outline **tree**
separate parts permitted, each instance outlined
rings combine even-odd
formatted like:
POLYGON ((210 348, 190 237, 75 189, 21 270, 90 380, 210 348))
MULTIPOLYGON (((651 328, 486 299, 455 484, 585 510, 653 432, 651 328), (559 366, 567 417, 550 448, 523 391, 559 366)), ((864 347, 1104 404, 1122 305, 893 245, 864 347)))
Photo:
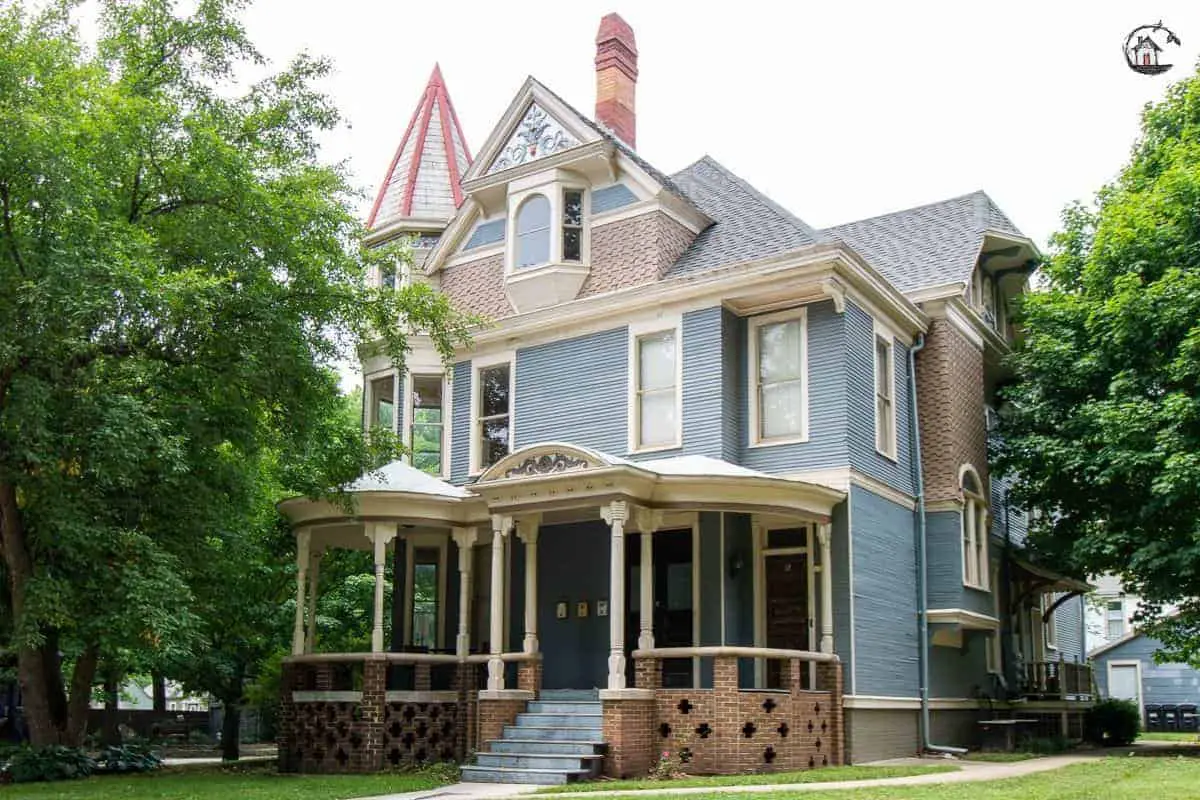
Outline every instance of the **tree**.
POLYGON ((1094 205, 1069 207, 1044 270, 1045 287, 1026 296, 1020 315, 1025 334, 1012 359, 1016 380, 1004 393, 1011 403, 1003 419, 1002 467, 1020 479, 1014 495, 1034 508, 1046 510, 1034 532, 1034 546, 1085 574, 1117 573, 1130 592, 1147 598, 1146 620, 1169 647, 1164 656, 1200 661, 1200 508, 1200 77, 1199 73, 1171 87, 1163 101, 1144 110, 1141 139, 1117 179, 1098 193, 1094 205), (1179 615, 1164 615, 1159 604, 1182 603, 1179 615))
POLYGON ((365 250, 343 169, 321 163, 315 138, 341 121, 313 84, 329 73, 329 63, 306 56, 246 88, 233 79, 238 67, 263 65, 237 18, 239 0, 200 0, 182 17, 171 0, 102 1, 98 42, 89 49, 71 20, 74 3, 63 0, 35 13, 18 1, 0 8, 0 291, 0 551, 27 721, 34 744, 78 743, 84 730, 88 698, 101 660, 124 650, 150 652, 157 660, 187 655, 205 638, 204 571, 216 547, 255 545, 228 537, 270 452, 280 459, 283 486, 316 495, 331 477, 364 468, 364 451, 320 438, 336 388, 328 367, 368 339, 400 366, 409 347, 408 331, 421 330, 446 357, 468 326, 435 291, 419 283, 399 290, 368 287, 372 270, 400 268, 405 246, 365 250))

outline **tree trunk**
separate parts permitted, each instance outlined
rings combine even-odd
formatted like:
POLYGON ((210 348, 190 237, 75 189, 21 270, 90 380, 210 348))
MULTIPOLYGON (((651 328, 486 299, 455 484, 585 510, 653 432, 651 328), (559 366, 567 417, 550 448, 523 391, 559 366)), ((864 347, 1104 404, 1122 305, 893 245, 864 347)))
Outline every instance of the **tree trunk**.
MULTIPOLYGON (((0 483, 0 539, 9 580, 10 604, 14 629, 18 637, 23 639, 25 589, 32 572, 32 562, 28 550, 24 528, 17 503, 15 485, 0 483)), ((23 645, 18 647, 18 680, 21 690, 25 721, 32 745, 42 746, 60 743, 62 731, 54 722, 51 711, 48 687, 49 666, 45 658, 45 649, 23 645)))
POLYGON ((87 731, 88 713, 99 657, 99 646, 90 643, 76 661, 73 675, 65 725, 64 743, 76 747, 82 745, 87 731))
POLYGON ((240 723, 241 709, 239 703, 235 702, 223 701, 222 737, 221 735, 222 759, 226 761, 238 761, 240 754, 240 723))
POLYGON ((119 706, 119 681, 115 675, 110 674, 106 677, 103 688, 105 705, 101 732, 101 742, 104 746, 121 744, 121 736, 118 728, 119 720, 118 716, 119 706))
POLYGON ((153 673, 153 710, 158 713, 165 713, 167 709, 166 681, 164 676, 160 673, 153 673))

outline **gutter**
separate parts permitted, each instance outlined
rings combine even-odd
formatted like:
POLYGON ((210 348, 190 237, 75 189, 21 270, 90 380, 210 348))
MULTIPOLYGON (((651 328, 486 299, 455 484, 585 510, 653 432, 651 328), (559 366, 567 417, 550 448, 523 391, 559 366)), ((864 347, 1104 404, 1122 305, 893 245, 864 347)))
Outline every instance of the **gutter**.
POLYGON ((925 346, 925 334, 919 334, 908 355, 910 404, 910 421, 913 451, 914 482, 917 506, 916 537, 919 686, 920 709, 919 726, 922 751, 947 754, 960 755, 969 752, 964 748, 933 744, 930 739, 929 666, 929 645, 927 581, 927 535, 925 497, 922 469, 921 442, 918 414, 915 357, 925 346))

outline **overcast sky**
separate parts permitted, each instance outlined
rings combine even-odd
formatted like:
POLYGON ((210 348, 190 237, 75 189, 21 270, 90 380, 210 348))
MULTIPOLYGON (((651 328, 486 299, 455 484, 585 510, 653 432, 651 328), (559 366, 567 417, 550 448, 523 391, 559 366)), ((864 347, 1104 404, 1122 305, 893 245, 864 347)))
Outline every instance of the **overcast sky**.
POLYGON ((1056 228, 1061 207, 1072 199, 1087 198, 1119 168, 1136 136, 1139 110, 1195 65, 1200 48, 1200 1, 1077 2, 1008 0, 1002 3, 828 2, 636 3, 393 2, 374 0, 259 0, 246 17, 252 38, 279 64, 301 48, 333 58, 338 74, 326 85, 351 125, 329 139, 326 156, 350 161, 356 181, 373 196, 435 62, 439 63, 474 155, 526 76, 531 74, 589 114, 594 104, 594 39, 600 16, 616 9, 634 28, 640 53, 637 105, 638 151, 669 174, 708 153, 814 226, 823 227, 984 188, 1039 245, 1056 228), (1163 56, 1178 66, 1161 77, 1136 74, 1125 65, 1121 44, 1133 27, 1161 19, 1184 43, 1163 56))

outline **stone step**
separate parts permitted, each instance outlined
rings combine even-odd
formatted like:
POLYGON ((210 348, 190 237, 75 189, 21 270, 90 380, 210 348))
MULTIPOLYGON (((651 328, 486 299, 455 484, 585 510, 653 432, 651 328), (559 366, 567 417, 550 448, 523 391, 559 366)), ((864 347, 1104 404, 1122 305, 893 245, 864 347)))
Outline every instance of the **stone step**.
POLYGON ((471 765, 462 767, 462 782, 556 785, 560 785, 584 779, 590 775, 587 769, 572 770, 532 769, 510 767, 484 766, 471 765))
POLYGON ((599 712, 590 714, 576 713, 557 713, 528 712, 516 714, 516 725, 520 727, 583 727, 594 728, 598 730, 602 727, 602 716, 599 712))
POLYGON ((503 731, 502 738, 511 739, 555 740, 578 741, 600 741, 602 736, 600 726, 590 727, 569 727, 565 726, 545 727, 505 725, 503 731))
POLYGON ((528 709, 530 713, 573 714, 598 715, 602 713, 602 707, 600 701, 556 701, 538 700, 528 702, 528 709))
POLYGON ((563 740, 505 739, 489 740, 489 751, 493 753, 534 754, 565 754, 588 755, 604 754, 606 747, 602 741, 588 739, 575 741, 563 740))
POLYGON ((566 772, 584 770, 592 777, 599 776, 604 756, 596 754, 478 753, 476 766, 485 767, 512 767, 516 768, 558 770, 566 772))
POLYGON ((574 689, 554 689, 552 690, 542 690, 539 694, 539 699, 546 701, 589 702, 599 702, 599 695, 597 689, 584 690, 574 689))

